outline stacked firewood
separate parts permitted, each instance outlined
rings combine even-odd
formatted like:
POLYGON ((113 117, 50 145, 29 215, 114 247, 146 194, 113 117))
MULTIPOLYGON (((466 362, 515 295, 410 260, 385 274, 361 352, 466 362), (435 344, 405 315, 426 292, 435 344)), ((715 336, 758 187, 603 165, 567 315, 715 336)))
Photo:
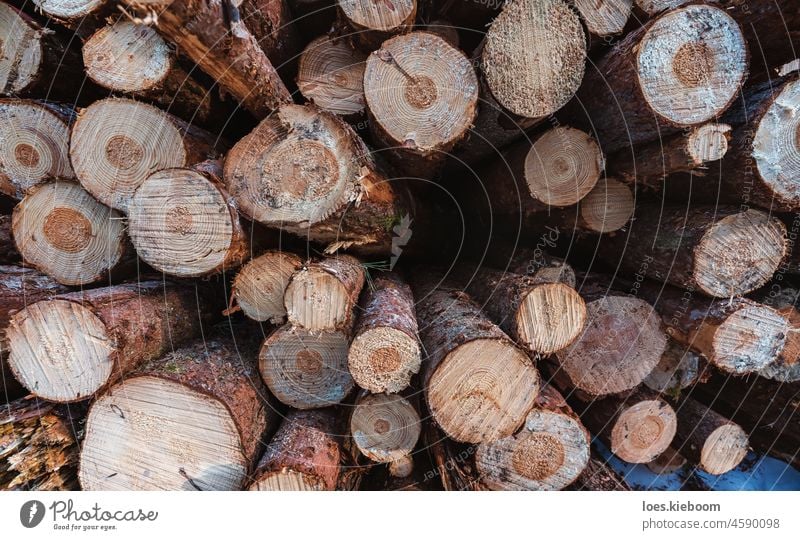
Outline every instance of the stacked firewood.
POLYGON ((521 0, 498 2, 319 0, 2 0, 0 4, 0 363, 4 393, 0 419, 0 485, 3 489, 340 490, 366 489, 617 490, 629 488, 602 455, 664 472, 676 461, 713 476, 734 470, 751 449, 800 467, 800 279, 800 251, 793 248, 800 224, 800 65, 786 54, 800 46, 800 6, 769 1, 521 0))

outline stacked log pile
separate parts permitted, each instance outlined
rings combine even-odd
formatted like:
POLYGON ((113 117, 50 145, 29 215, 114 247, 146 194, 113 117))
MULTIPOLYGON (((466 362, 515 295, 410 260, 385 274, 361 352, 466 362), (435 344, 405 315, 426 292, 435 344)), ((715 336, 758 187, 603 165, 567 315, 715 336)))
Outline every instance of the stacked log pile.
POLYGON ((618 463, 645 464, 662 475, 679 466, 721 476, 738 467, 752 449, 800 468, 800 283, 796 279, 800 248, 800 78, 786 54, 800 37, 800 10, 766 0, 739 2, 510 0, 504 3, 346 0, 34 0, 37 10, 0 1, 0 488, 114 490, 627 490, 618 463))

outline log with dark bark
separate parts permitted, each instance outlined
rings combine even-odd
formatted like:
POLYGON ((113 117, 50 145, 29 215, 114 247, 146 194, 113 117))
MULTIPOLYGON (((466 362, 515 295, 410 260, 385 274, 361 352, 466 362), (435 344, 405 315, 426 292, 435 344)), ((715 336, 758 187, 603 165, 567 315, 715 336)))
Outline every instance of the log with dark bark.
POLYGON ((708 5, 691 5, 664 14, 631 33, 618 43, 590 69, 573 103, 564 114, 574 125, 591 126, 597 134, 599 143, 609 153, 651 141, 712 120, 725 111, 735 98, 747 76, 748 62, 747 45, 738 24, 723 10, 708 5))
POLYGON ((176 54, 154 28, 125 19, 120 19, 113 23, 102 27, 83 43, 82 53, 87 76, 98 85, 111 91, 125 93, 152 103, 188 121, 209 125, 223 123, 229 110, 214 97, 214 93, 195 80, 190 74, 179 65, 176 54))
POLYGON ((6 98, 0 100, 0 140, 5 141, 0 147, 0 192, 15 199, 21 199, 31 187, 51 179, 73 179, 75 175, 69 160, 69 130, 75 113, 70 107, 42 101, 6 98))
POLYGON ((797 468, 800 468, 800 407, 800 382, 786 383, 775 381, 752 375, 746 378, 716 374, 705 383, 694 387, 692 397, 709 406, 745 429, 754 448, 764 453, 773 455, 797 468))
POLYGON ((340 430, 338 419, 335 411, 330 408, 306 411, 292 411, 287 415, 278 431, 269 444, 253 476, 254 480, 249 489, 253 491, 332 491, 336 489, 341 471, 340 458, 342 452, 339 440, 340 430))
POLYGON ((12 216, 8 215, 0 215, 0 264, 12 264, 17 263, 21 260, 21 256, 17 249, 14 240, 12 222, 12 216))
POLYGON ((597 256, 632 276, 639 272, 644 264, 649 277, 711 296, 726 298, 745 294, 764 285, 777 270, 787 250, 786 228, 778 219, 760 211, 726 206, 703 206, 688 208, 681 206, 639 205, 627 234, 619 234, 603 242, 597 256))
POLYGON ((521 275, 488 268, 473 268, 465 267, 459 270, 458 283, 463 284, 467 293, 480 304, 483 310, 511 337, 519 344, 527 348, 531 353, 548 355, 566 348, 580 335, 586 322, 587 314, 585 303, 575 289, 562 282, 543 282, 535 276, 521 275))
POLYGON ((457 441, 470 443, 489 442, 509 436, 518 430, 534 403, 539 390, 539 375, 530 358, 481 312, 480 307, 465 293, 458 288, 418 271, 413 283, 421 338, 425 352, 421 373, 427 404, 433 418, 449 437, 457 441))
POLYGON ((600 397, 629 391, 639 386, 661 359, 666 346, 666 335, 663 330, 660 318, 651 305, 641 299, 611 290, 592 275, 579 279, 579 291, 586 301, 587 321, 583 332, 570 346, 556 354, 560 367, 569 379, 569 385, 580 390, 589 396, 600 397))
POLYGON ((290 8, 286 0, 242 0, 240 7, 240 14, 241 20, 253 36, 274 67, 283 74, 291 74, 293 67, 302 48, 300 34, 294 23, 290 8))
POLYGON ((221 181, 221 163, 212 161, 199 164, 192 169, 184 168, 164 169, 152 174, 138 187, 128 203, 128 232, 139 257, 152 267, 166 274, 179 277, 199 277, 232 271, 250 256, 250 241, 235 207, 221 181))
MULTIPOLYGON (((357 399, 351 414, 349 428, 353 443, 360 453, 373 462, 394 464, 394 476, 399 475, 408 476, 412 470, 401 470, 408 467, 408 461, 420 435, 422 425, 418 412, 410 401, 401 395, 379 394, 364 394, 357 399)), ((413 459, 410 466, 413 468, 413 459)))
POLYGON ((385 392, 396 393, 408 387, 412 376, 420 370, 421 356, 414 299, 411 289, 396 273, 384 273, 371 279, 363 295, 362 310, 356 324, 348 355, 348 368, 356 383, 362 388, 375 393, 385 392))
POLYGON ((800 314, 797 307, 800 303, 800 287, 786 282, 775 281, 769 287, 756 292, 751 297, 776 310, 788 323, 789 328, 786 334, 785 343, 775 360, 769 363, 759 371, 759 375, 773 380, 785 382, 793 382, 800 381, 800 314))
POLYGON ((61 99, 67 102, 74 102, 79 96, 83 79, 82 66, 79 53, 75 50, 59 35, 40 23, 35 19, 4 2, 0 2, 0 91, 0 95, 9 96, 32 96, 54 100, 61 99))
POLYGON ((13 266, 0 266, 0 376, 2 404, 24 395, 25 390, 14 377, 6 362, 8 347, 5 336, 5 332, 11 318, 14 314, 28 305, 69 291, 69 289, 51 278, 32 269, 13 266))
POLYGON ((675 288, 650 282, 643 282, 636 287, 639 295, 652 302, 660 314, 671 338, 685 347, 694 349, 716 367, 730 373, 741 374, 757 372, 777 361, 785 347, 792 328, 789 318, 769 306, 744 298, 712 299, 675 288))
POLYGON ((240 11, 235 4, 221 0, 124 0, 124 4, 145 14, 153 14, 158 18, 157 30, 168 40, 175 44, 181 52, 194 62, 223 88, 241 103, 244 108, 258 118, 263 118, 283 104, 291 102, 291 96, 274 67, 256 39, 242 23, 240 11))
POLYGON ((629 491, 630 487, 626 484, 625 480, 616 473, 602 458, 592 455, 586 467, 575 482, 573 489, 577 491, 629 491))
POLYGON ((536 125, 565 105, 575 93, 583 79, 586 59, 586 41, 579 17, 564 0, 509 0, 493 21, 477 53, 481 74, 481 105, 471 136, 458 154, 464 160, 473 163, 488 156, 524 135, 524 131, 536 125))
POLYGON ((667 341, 667 346, 658 364, 644 380, 644 384, 653 391, 665 394, 677 398, 682 392, 700 380, 705 367, 698 354, 683 344, 671 338, 667 341))
POLYGON ((464 54, 437 35, 426 32, 415 32, 387 40, 367 60, 364 76, 364 92, 372 136, 378 145, 386 149, 385 154, 394 167, 406 175, 415 178, 434 178, 440 171, 448 155, 467 134, 475 118, 478 101, 478 81, 471 63, 464 54))
POLYGON ((245 264, 237 273, 232 285, 232 296, 236 303, 236 307, 228 308, 232 312, 238 308, 248 317, 257 321, 268 321, 274 324, 281 324, 286 318, 286 309, 284 303, 284 294, 292 275, 302 267, 302 259, 293 253, 277 251, 268 251, 245 264))
POLYGON ((159 357, 177 345, 200 334, 202 323, 219 311, 213 308, 196 285, 174 285, 151 281, 137 284, 112 286, 65 294, 31 304, 13 316, 6 333, 9 345, 9 364, 17 379, 36 396, 53 401, 68 402, 87 399, 147 361, 159 357))
POLYGON ((714 475, 724 474, 739 465, 746 455, 749 447, 748 436, 741 427, 718 413, 693 399, 688 398, 675 405, 678 418, 678 427, 673 445, 675 449, 704 471, 714 475))
POLYGON ((411 215, 404 185, 389 180, 378 171, 364 143, 343 120, 314 106, 286 105, 259 124, 257 128, 235 145, 226 158, 224 173, 225 182, 240 211, 248 217, 269 227, 277 228, 325 245, 327 253, 347 248, 366 254, 387 254, 391 251, 392 225, 399 218, 411 215))
POLYGON ((679 422, 674 409, 654 391, 644 388, 639 388, 623 396, 612 396, 592 401, 581 414, 581 419, 588 428, 602 439, 616 456, 629 463, 647 463, 652 461, 672 444, 679 422))
POLYGON ((0 407, 0 490, 61 491, 71 491, 79 489, 77 471, 79 456, 79 441, 83 434, 83 406, 64 407, 34 399, 21 399, 0 407))
POLYGON ((13 216, 13 233, 16 246, 26 264, 34 267, 65 285, 83 285, 110 279, 118 271, 123 273, 131 250, 125 232, 125 226, 120 213, 99 203, 79 185, 71 182, 56 181, 35 186, 15 208, 13 216))
POLYGON ((532 248, 516 245, 501 241, 490 244, 486 254, 486 261, 491 267, 499 268, 512 273, 534 277, 539 282, 547 283, 560 282, 574 288, 576 284, 576 277, 575 272, 571 265, 563 259, 550 255, 542 247, 532 248))
POLYGON ((365 114, 364 85, 364 73, 368 55, 355 49, 344 39, 323 35, 309 43, 300 55, 297 77, 297 86, 304 97, 322 109, 337 114, 350 121, 361 121, 365 114))
POLYGON ((343 401, 354 388, 355 384, 347 368, 347 356, 350 339, 350 329, 337 330, 313 333, 287 324, 275 330, 265 341, 259 354, 259 372, 272 393, 283 403, 297 409, 310 409, 334 405, 343 401))
POLYGON ((312 332, 344 330, 349 333, 355 321, 355 309, 360 294, 365 282, 365 270, 357 259, 348 255, 340 255, 326 258, 306 264, 292 275, 284 295, 284 304, 286 308, 288 323, 312 332))
POLYGON ((262 449, 262 436, 277 423, 256 372, 256 345, 226 337, 217 337, 176 350, 141 366, 93 403, 86 422, 86 433, 81 452, 79 477, 83 490, 233 490, 242 488, 262 449))
POLYGON ((608 167, 609 173, 629 184, 637 184, 655 189, 661 189, 668 176, 677 173, 692 172, 694 177, 708 177, 708 182, 714 182, 717 177, 707 171, 709 164, 721 160, 728 151, 731 126, 723 123, 707 123, 684 133, 677 134, 663 140, 632 149, 622 150, 609 158, 608 167))
POLYGON ((393 36, 410 31, 414 23, 417 11, 417 0, 395 0, 391 2, 376 2, 372 0, 337 0, 339 20, 343 28, 339 31, 342 35, 350 40, 359 48, 368 53, 378 49, 382 43, 393 36))
POLYGON ((336 0, 286 0, 294 17, 295 23, 307 41, 311 41, 314 38, 331 30, 337 14, 336 0))
POLYGON ((148 104, 122 98, 108 98, 96 102, 81 111, 73 126, 70 143, 70 157, 76 175, 83 187, 101 202, 125 213, 131 198, 137 187, 151 174, 161 169, 190 166, 217 156, 217 148, 222 149, 224 145, 214 136, 148 104))
POLYGON ((495 490, 560 490, 572 484, 582 473, 590 458, 590 436, 579 419, 562 397, 552 386, 543 385, 533 408, 529 413, 521 430, 512 436, 492 442, 478 444, 475 458, 475 463, 478 476, 484 485, 495 490))

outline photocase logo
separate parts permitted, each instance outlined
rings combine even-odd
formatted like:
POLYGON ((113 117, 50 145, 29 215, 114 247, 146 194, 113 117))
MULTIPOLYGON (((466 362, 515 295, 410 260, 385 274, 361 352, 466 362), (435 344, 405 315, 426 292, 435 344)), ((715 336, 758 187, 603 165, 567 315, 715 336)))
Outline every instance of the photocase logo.
POLYGON ((20 520, 22 525, 27 528, 33 528, 39 525, 42 521, 45 515, 45 506, 41 501, 35 500, 30 500, 22 505, 20 512, 20 520))

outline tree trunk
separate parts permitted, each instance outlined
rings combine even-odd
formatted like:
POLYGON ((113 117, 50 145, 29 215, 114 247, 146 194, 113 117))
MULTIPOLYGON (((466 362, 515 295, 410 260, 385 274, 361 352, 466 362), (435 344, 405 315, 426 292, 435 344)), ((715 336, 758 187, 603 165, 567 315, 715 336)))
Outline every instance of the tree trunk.
POLYGON ((630 491, 630 487, 626 484, 625 480, 621 477, 604 461, 599 457, 592 455, 586 467, 574 483, 574 491, 630 491))
POLYGON ((120 19, 114 23, 102 27, 84 42, 82 52, 87 75, 93 82, 106 89, 131 95, 152 103, 192 123, 198 123, 210 126, 224 124, 230 111, 214 97, 214 93, 198 82, 178 64, 177 55, 154 28, 124 19, 120 19))
POLYGON ((347 355, 350 338, 349 329, 312 333, 306 330, 286 324, 273 332, 264 342, 259 357, 259 369, 262 377, 272 393, 283 403, 297 409, 310 409, 334 405, 343 401, 355 386, 354 382, 347 368, 347 355))
POLYGON ((591 126, 597 134, 599 143, 609 153, 651 141, 709 121, 723 113, 735 98, 747 75, 748 61, 747 44, 737 23, 722 10, 707 5, 691 5, 670 12, 649 22, 620 41, 589 71, 573 104, 564 116, 577 126, 591 126))
POLYGON ((0 215, 0 264, 9 264, 18 263, 21 257, 15 245, 14 241, 12 223, 12 216, 6 215, 0 215))
POLYGON ((17 490, 36 491, 73 491, 78 489, 77 469, 79 457, 79 443, 83 430, 82 407, 66 407, 36 400, 19 399, 0 408, 0 490, 7 491, 17 490))
MULTIPOLYGON (((268 251, 245 264, 235 276, 232 286, 232 296, 235 300, 239 309, 248 317, 257 321, 268 321, 273 324, 281 324, 285 321, 287 313, 284 303, 284 294, 292 275, 302 267, 302 262, 299 256, 292 253, 277 251, 268 251)), ((236 307, 228 310, 233 312, 236 307)))
POLYGON ((367 54, 353 48, 346 39, 334 38, 328 35, 322 35, 307 45, 300 57, 297 78, 297 85, 304 98, 322 109, 334 113, 351 122, 364 120, 365 112, 364 87, 364 73, 366 66, 367 54))
POLYGON ((271 63, 281 74, 291 75, 297 56, 302 49, 302 45, 299 33, 293 21, 293 17, 288 4, 286 0, 243 0, 240 5, 241 19, 271 63))
POLYGON ((448 436, 457 441, 470 443, 489 442, 509 436, 516 432, 532 407, 539 390, 539 375, 530 358, 481 312, 480 307, 456 287, 438 281, 429 276, 418 275, 415 279, 414 288, 422 343, 427 354, 422 366, 422 384, 432 417, 448 436))
POLYGON ((475 460, 478 476, 483 484, 493 490, 561 490, 574 482, 585 468, 590 456, 590 436, 577 416, 553 387, 544 384, 537 398, 534 407, 529 413, 521 430, 514 435, 497 441, 478 444, 475 460))
POLYGON ((727 418, 743 427, 749 434, 752 445, 761 452, 773 455, 800 469, 800 421, 800 384, 779 382, 752 375, 746 378, 716 374, 704 384, 695 386, 691 396, 707 405, 711 406, 727 418))
POLYGON ((717 300, 695 295, 691 292, 653 283, 642 283, 635 287, 641 297, 653 302, 668 330, 670 336, 685 347, 690 347, 700 353, 711 363, 724 371, 736 374, 743 374, 756 372, 775 362, 780 356, 786 345, 791 326, 790 320, 775 309, 745 298, 721 299, 717 300))
POLYGON ((590 396, 599 397, 630 391, 640 385, 661 359, 666 346, 666 337, 659 317, 651 305, 641 299, 613 291, 603 285, 600 279, 592 276, 581 279, 580 292, 586 301, 587 323, 581 335, 570 346, 556 354, 559 364, 569 379, 569 384, 590 396))
POLYGON ((399 219, 411 218, 405 186, 388 180, 377 170, 364 143, 346 123, 332 114, 313 106, 287 105, 259 124, 257 128, 235 145, 226 158, 224 173, 226 185, 241 212, 253 220, 326 245, 326 252, 330 253, 342 248, 349 248, 365 254, 388 254, 392 248, 392 224, 399 219))
POLYGON ((15 243, 26 264, 34 267, 65 285, 84 285, 110 279, 112 275, 123 272, 131 251, 121 214, 99 203, 80 186, 71 182, 57 181, 36 186, 15 208, 12 225, 15 243))
POLYGON ((208 320, 218 311, 202 297, 196 287, 191 285, 179 286, 152 281, 126 285, 120 285, 70 293, 31 304, 13 316, 6 333, 10 348, 9 363, 17 379, 34 394, 44 399, 61 402, 77 401, 89 398, 146 362, 162 355, 178 344, 200 334, 203 319, 208 320))
POLYGON ((674 445, 676 450, 709 474, 720 475, 730 471, 740 464, 746 455, 749 447, 748 436, 740 426, 691 398, 687 398, 677 405, 678 425, 674 445))
POLYGON ((291 102, 291 96, 269 59, 254 36, 241 23, 241 14, 235 4, 221 0, 123 0, 130 7, 150 10, 157 15, 157 30, 168 40, 174 43, 180 51, 194 62, 224 89, 240 102, 244 108, 258 118, 263 118, 283 104, 291 102))
POLYGON ((632 275, 647 271, 647 276, 711 296, 726 298, 743 295, 765 284, 777 270, 787 250, 786 228, 778 219, 756 210, 741 210, 735 207, 663 207, 659 205, 640 205, 627 233, 609 238, 598 251, 598 257, 632 275))
MULTIPOLYGON (((349 428, 353 443, 360 453, 372 461, 382 463, 395 464, 399 462, 409 464, 403 460, 408 460, 418 440, 421 430, 421 420, 415 408, 409 401, 400 395, 378 394, 367 394, 359 397, 351 414, 349 428)), ((400 470, 401 466, 394 469, 396 474, 407 476, 412 470, 400 470)), ((410 466, 413 470, 413 459, 410 466)))
POLYGON ((411 289, 397 274, 385 273, 372 278, 364 294, 361 312, 356 325, 353 339, 348 354, 348 368, 357 384, 368 391, 376 393, 385 392, 396 393, 409 386, 411 377, 420 370, 421 356, 414 299, 411 289))
POLYGON ((489 245, 486 255, 486 263, 495 268, 499 268, 511 273, 529 276, 533 277, 537 282, 547 283, 560 282, 574 288, 576 287, 576 279, 575 272, 571 265, 563 259, 551 255, 545 251, 543 247, 554 247, 554 243, 545 242, 543 246, 538 245, 533 248, 526 247, 500 241, 489 245))
POLYGON ((759 371, 759 375, 767 378, 786 383, 800 381, 800 313, 796 307, 800 298, 800 290, 797 286, 785 284, 781 285, 781 281, 776 281, 767 289, 754 293, 753 298, 774 309, 788 322, 789 328, 786 334, 785 344, 775 360, 759 371))
POLYGON ((655 392, 645 388, 639 388, 623 397, 613 396, 591 402, 581 414, 581 419, 590 430, 601 438, 618 458, 630 463, 649 463, 669 447, 673 440, 679 422, 674 409, 655 392))
POLYGON ((74 113, 69 107, 41 101, 5 98, 0 100, 0 140, 6 141, 0 148, 0 192, 18 200, 23 198, 27 191, 36 185, 50 179, 74 179, 75 175, 69 160, 69 133, 74 113))
POLYGON ((243 486, 261 450, 261 438, 276 421, 271 408, 264 400, 265 390, 258 380, 255 361, 256 345, 222 337, 196 343, 167 354, 142 366, 94 402, 87 418, 85 439, 82 447, 79 477, 83 490, 236 490, 243 486))
POLYGON ((108 98, 94 103, 80 113, 73 127, 70 145, 70 156, 77 176, 84 188, 106 205, 126 213, 131 198, 139 185, 149 176, 158 170, 189 166, 217 156, 217 147, 222 148, 223 144, 212 135, 150 105, 124 98, 108 98))
POLYGON ((385 153, 391 164, 405 175, 414 178, 434 178, 441 170, 447 157, 453 149, 467 134, 475 118, 478 99, 478 81, 472 66, 464 54, 436 35, 426 32, 415 32, 385 41, 376 52, 368 57, 364 77, 364 92, 372 136, 379 146, 387 149, 385 153))
POLYGON ((0 48, 3 52, 0 56, 0 96, 28 96, 45 97, 49 99, 61 99, 65 102, 73 102, 78 99, 84 77, 79 54, 68 46, 56 33, 40 24, 32 17, 3 2, 0 2, 0 48))
POLYGON ((658 364, 644 380, 644 384, 653 391, 665 394, 677 399, 683 390, 688 388, 699 381, 704 367, 698 355, 682 343, 671 338, 667 341, 667 346, 658 364))
POLYGON ((375 2, 371 0, 337 0, 339 19, 342 28, 340 33, 349 39, 360 49, 367 53, 374 51, 381 47, 382 43, 396 35, 409 32, 414 24, 417 11, 417 0, 395 0, 391 2, 375 2))
POLYGON ((49 277, 31 269, 14 266, 0 266, 0 381, 2 385, 2 403, 6 403, 24 395, 25 390, 14 377, 7 363, 8 346, 5 335, 6 330, 12 315, 28 305, 69 291, 69 289, 49 277))
POLYGON ((292 411, 287 415, 280 428, 267 447, 254 475, 255 480, 250 486, 250 491, 332 491, 336 489, 340 473, 340 461, 341 449, 338 439, 339 429, 337 416, 331 408, 306 411, 292 411))
POLYGON ((467 293, 480 304, 482 309, 511 337, 519 344, 526 347, 532 354, 549 355, 566 348, 580 335, 586 322, 586 305, 574 288, 560 282, 542 282, 534 277, 485 268, 463 267, 458 272, 459 285, 463 285, 467 293))
POLYGON ((355 315, 354 311, 360 294, 365 282, 365 271, 358 260, 348 255, 340 255, 319 260, 305 265, 293 274, 285 291, 284 300, 288 321, 292 325, 305 329, 312 333, 322 331, 348 330, 353 328, 355 315))
POLYGON ((571 0, 571 4, 577 9, 589 32, 594 38, 607 38, 622 33, 631 15, 633 0, 611 0, 598 2, 594 0, 571 0))
POLYGON ((711 183, 716 177, 707 171, 710 163, 721 160, 728 151, 731 127, 727 124, 717 123, 708 123, 695 128, 685 133, 681 133, 665 139, 633 149, 622 150, 609 159, 609 172, 624 182, 660 190, 669 176, 681 172, 692 172, 694 177, 708 177, 711 183))
POLYGON ((105 25, 105 20, 109 17, 119 13, 113 1, 109 0, 32 0, 36 7, 38 12, 43 13, 50 19, 71 30, 82 39, 88 38, 96 30, 105 25))
POLYGON ((526 130, 543 121, 566 104, 579 87, 584 75, 586 52, 586 39, 577 13, 563 0, 509 0, 493 21, 476 55, 481 74, 480 85, 480 109, 470 138, 458 153, 459 157, 471 163, 484 159, 515 140, 524 136, 526 130))
POLYGON ((221 162, 212 161, 202 163, 191 169, 165 169, 154 173, 141 183, 128 203, 128 232, 140 258, 157 270, 176 277, 200 277, 231 271, 243 263, 251 254, 250 240, 241 223, 238 211, 221 183, 221 162))

